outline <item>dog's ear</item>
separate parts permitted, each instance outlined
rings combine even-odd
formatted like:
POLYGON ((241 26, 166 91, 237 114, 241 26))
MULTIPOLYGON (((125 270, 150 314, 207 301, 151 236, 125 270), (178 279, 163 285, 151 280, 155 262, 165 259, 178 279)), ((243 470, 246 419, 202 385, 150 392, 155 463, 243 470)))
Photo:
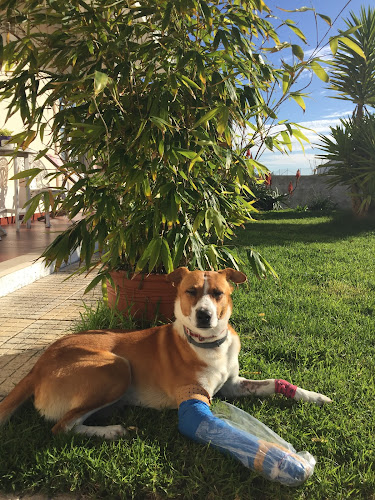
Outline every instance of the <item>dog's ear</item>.
POLYGON ((245 274, 241 272, 231 268, 227 268, 219 271, 218 270, 219 274, 224 274, 227 280, 227 281, 231 281, 237 284, 243 283, 247 281, 247 278, 245 274))
POLYGON ((185 267, 179 267, 172 272, 167 275, 165 279, 166 279, 166 281, 170 282, 175 286, 179 284, 182 280, 190 271, 185 267))

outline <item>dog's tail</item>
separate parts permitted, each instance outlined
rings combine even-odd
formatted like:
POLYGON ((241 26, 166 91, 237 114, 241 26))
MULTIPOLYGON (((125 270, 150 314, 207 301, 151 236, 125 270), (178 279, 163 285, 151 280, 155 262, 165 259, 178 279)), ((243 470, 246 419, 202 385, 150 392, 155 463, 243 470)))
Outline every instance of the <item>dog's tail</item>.
POLYGON ((5 423, 18 408, 21 405, 32 395, 34 391, 34 387, 33 378, 32 372, 31 372, 23 378, 11 391, 8 395, 0 404, 0 426, 5 423))

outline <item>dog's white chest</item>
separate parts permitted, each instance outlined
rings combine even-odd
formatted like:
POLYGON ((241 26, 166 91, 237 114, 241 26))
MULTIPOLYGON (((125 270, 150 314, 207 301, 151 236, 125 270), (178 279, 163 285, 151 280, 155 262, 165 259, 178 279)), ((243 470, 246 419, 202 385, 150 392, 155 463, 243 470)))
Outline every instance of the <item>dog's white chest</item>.
POLYGON ((239 340, 237 337, 230 335, 228 341, 218 348, 210 350, 207 352, 198 352, 202 349, 196 348, 197 354, 207 366, 201 371, 198 377, 198 380, 201 386, 206 389, 208 393, 212 396, 219 391, 231 375, 238 370, 238 362, 239 340))

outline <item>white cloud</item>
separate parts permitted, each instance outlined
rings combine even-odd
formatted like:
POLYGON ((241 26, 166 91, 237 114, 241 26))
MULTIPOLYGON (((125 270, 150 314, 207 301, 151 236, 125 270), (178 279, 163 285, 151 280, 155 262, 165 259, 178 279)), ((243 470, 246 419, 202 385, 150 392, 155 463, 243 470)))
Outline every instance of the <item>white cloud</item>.
MULTIPOLYGON (((333 55, 329 45, 324 46, 318 49, 314 48, 308 50, 304 50, 304 61, 308 60, 312 57, 322 59, 320 60, 328 61, 332 59, 333 55)), ((290 62, 294 59, 295 60, 295 56, 291 55, 286 56, 288 57, 283 58, 286 62, 290 62)), ((303 49, 303 45, 301 48, 303 49)))
POLYGON ((353 114, 353 110, 348 110, 346 111, 337 111, 327 115, 326 114, 324 118, 345 118, 353 114))
POLYGON ((306 60, 313 56, 313 57, 318 58, 324 60, 330 60, 333 58, 333 54, 328 44, 325 46, 318 49, 315 48, 308 50, 304 52, 305 56, 305 60, 306 60))
MULTIPOLYGON (((353 111, 344 111, 340 112, 332 112, 317 120, 303 121, 298 124, 303 127, 300 131, 307 137, 310 142, 303 141, 304 152, 301 145, 296 139, 292 137, 292 152, 288 154, 282 154, 276 150, 274 152, 266 150, 258 160, 265 165, 276 174, 287 171, 292 174, 299 168, 304 175, 313 173, 313 169, 317 167, 321 162, 315 156, 321 153, 317 146, 320 141, 319 134, 326 135, 330 135, 330 127, 334 127, 340 123, 340 118, 351 114, 353 111)), ((276 125, 272 131, 272 136, 278 132, 286 128, 281 125, 276 125)))
POLYGON ((269 170, 275 174, 295 174, 298 168, 305 175, 313 173, 313 169, 319 164, 319 162, 313 153, 294 153, 289 155, 285 155, 266 151, 259 159, 260 162, 267 166, 269 170))
MULTIPOLYGON (((316 157, 320 152, 316 145, 321 141, 318 134, 327 135, 330 133, 330 127, 334 126, 340 123, 339 118, 322 118, 324 119, 299 122, 299 125, 306 127, 301 129, 302 133, 309 139, 310 143, 303 142, 305 152, 303 152, 302 146, 296 139, 292 138, 292 152, 284 155, 278 152, 265 151, 259 160, 269 168, 273 173, 285 173, 294 174, 299 167, 303 175, 312 174, 314 169, 321 163, 316 157)), ((278 128, 275 127, 274 132, 283 128, 279 126, 278 128)))

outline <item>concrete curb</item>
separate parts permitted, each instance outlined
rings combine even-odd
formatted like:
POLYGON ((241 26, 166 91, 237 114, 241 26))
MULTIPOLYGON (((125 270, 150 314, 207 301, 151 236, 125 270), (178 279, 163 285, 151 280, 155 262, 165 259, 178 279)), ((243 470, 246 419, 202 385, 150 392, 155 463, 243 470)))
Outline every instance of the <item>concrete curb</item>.
MULTIPOLYGON (((30 284, 39 279, 49 275, 55 272, 55 265, 47 266, 39 259, 40 253, 31 253, 20 257, 16 257, 0 264, 0 297, 3 297, 25 286, 30 284)), ((64 263, 61 265, 61 269, 78 261, 80 257, 80 252, 78 248, 76 251, 71 254, 68 263, 64 263)))

